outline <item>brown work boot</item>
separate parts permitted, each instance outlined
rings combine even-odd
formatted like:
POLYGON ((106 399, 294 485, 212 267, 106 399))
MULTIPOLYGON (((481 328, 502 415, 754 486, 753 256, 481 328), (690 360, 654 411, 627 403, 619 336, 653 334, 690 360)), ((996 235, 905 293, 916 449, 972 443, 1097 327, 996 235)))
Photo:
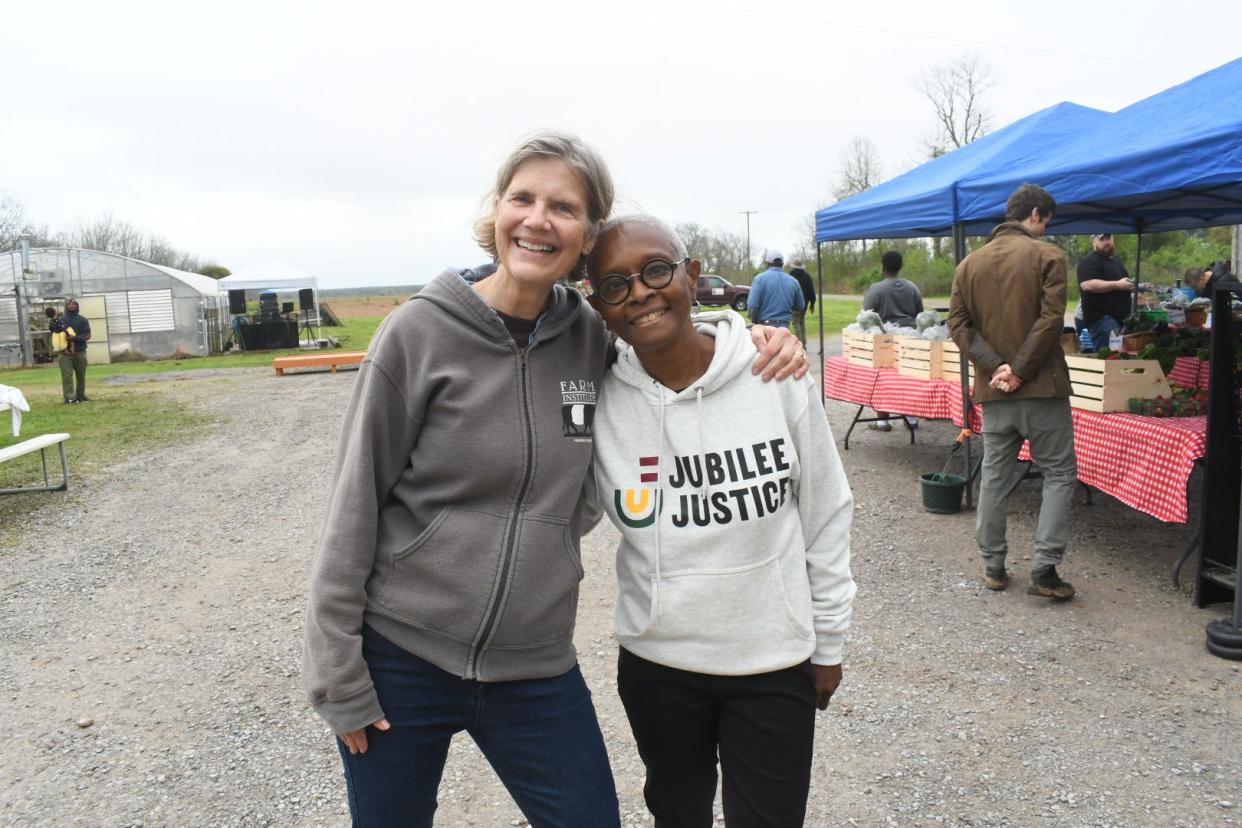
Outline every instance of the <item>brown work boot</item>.
POLYGON ((1006 589, 1009 581, 1009 576, 1007 571, 1003 566, 999 568, 994 568, 990 567, 986 568, 983 580, 985 587, 994 591, 1002 591, 1006 589))
POLYGON ((1067 600, 1075 596, 1075 589, 1070 583, 1062 580, 1056 571, 1055 566, 1048 566, 1032 570, 1031 583, 1028 589, 1029 594, 1052 598, 1056 600, 1067 600))

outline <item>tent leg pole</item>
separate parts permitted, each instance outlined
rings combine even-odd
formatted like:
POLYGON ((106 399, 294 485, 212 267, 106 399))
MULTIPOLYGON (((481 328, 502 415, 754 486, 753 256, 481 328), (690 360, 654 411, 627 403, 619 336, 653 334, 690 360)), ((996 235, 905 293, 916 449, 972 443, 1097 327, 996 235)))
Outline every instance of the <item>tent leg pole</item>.
MULTIPOLYGON (((970 389, 971 367, 966 350, 962 350, 960 359, 962 402, 963 427, 969 429, 971 425, 971 417, 972 403, 970 389)), ((965 443, 965 464, 967 472, 967 484, 965 494, 966 508, 973 508, 973 482, 971 472, 973 468, 971 440, 967 439, 965 443)), ((964 228, 959 222, 953 225, 953 240, 955 264, 960 264, 966 255, 964 228)))
POLYGON ((1138 310, 1139 288, 1139 282, 1141 271, 1142 239, 1142 229, 1143 223, 1141 219, 1136 224, 1137 233, 1136 236, 1136 252, 1135 273, 1133 279, 1132 306, 1131 315, 1137 314, 1138 310))
POLYGON ((821 399, 825 398, 826 392, 826 371, 825 344, 823 303, 822 243, 816 240, 817 272, 817 281, 818 285, 816 303, 819 310, 818 326, 819 330, 819 367, 821 394, 821 399))

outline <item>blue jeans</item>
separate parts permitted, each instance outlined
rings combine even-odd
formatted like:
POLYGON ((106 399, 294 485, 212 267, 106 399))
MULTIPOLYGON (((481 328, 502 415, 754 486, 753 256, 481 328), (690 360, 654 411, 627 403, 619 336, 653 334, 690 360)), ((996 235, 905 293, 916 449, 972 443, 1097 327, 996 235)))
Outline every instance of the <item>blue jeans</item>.
POLYGON ((547 679, 486 683, 459 678, 405 651, 369 628, 363 627, 363 653, 391 730, 367 729, 368 752, 352 755, 338 738, 354 826, 431 826, 437 803, 436 796, 452 736, 463 730, 470 734, 533 828, 618 828, 619 810, 611 769, 589 691, 577 666, 563 675, 547 679))
POLYGON ((1110 315, 1105 315, 1090 325, 1089 329, 1095 351, 1099 351, 1109 346, 1110 334, 1114 331, 1121 329, 1122 325, 1110 315))

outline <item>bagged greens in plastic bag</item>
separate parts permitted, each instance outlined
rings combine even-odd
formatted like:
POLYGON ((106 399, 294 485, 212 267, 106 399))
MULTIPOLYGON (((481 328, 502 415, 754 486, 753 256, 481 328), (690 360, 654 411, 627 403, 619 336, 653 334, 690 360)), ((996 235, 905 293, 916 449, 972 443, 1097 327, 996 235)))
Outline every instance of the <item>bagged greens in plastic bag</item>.
POLYGON ((918 338, 919 334, 915 328, 901 326, 894 323, 885 323, 883 327, 885 332, 894 335, 918 338))
POLYGON ((870 328, 877 328, 882 330, 883 326, 883 320, 877 312, 868 310, 864 310, 859 312, 856 318, 856 322, 865 329, 870 328))
POLYGON ((938 312, 934 310, 927 310, 920 313, 916 316, 916 327, 919 332, 940 324, 940 316, 938 312))

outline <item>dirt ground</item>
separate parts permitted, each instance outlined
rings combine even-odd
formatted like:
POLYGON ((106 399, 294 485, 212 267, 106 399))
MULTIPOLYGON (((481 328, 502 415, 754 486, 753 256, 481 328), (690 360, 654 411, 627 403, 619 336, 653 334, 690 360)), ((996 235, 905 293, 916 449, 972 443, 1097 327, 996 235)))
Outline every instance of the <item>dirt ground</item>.
POLYGON ((341 319, 350 318, 384 316, 408 298, 404 296, 372 296, 374 297, 324 298, 321 302, 327 304, 341 319))
MULTIPOLYGON (((10 740, 0 759, 0 825, 337 826, 348 824, 344 787, 332 738, 304 701, 298 679, 305 584, 340 422, 354 374, 275 375, 261 368, 206 376, 181 375, 161 382, 164 391, 211 415, 218 426, 180 446, 136 456, 91 478, 73 478, 70 492, 41 495, 14 548, 0 551, 0 725, 10 740)), ((1081 593, 1060 606, 1024 594, 1038 490, 1026 483, 1014 495, 1010 528, 1015 585, 1003 594, 981 589, 971 513, 937 517, 921 511, 917 475, 940 467, 955 430, 946 423, 924 423, 913 447, 901 433, 856 432, 844 459, 857 502, 852 554, 859 591, 845 653, 845 684, 819 719, 808 825, 1185 826, 1233 824, 1242 808, 1242 674, 1204 651, 1203 625, 1224 609, 1200 610, 1168 581, 1169 567, 1194 530, 1157 523, 1100 494, 1090 508, 1078 499, 1064 574, 1081 593)), ((615 689, 616 645, 611 636, 615 531, 606 524, 584 539, 585 576, 576 639, 611 755, 626 825, 651 825, 641 800, 642 772, 615 689)), ((468 738, 455 741, 441 791, 440 826, 521 826, 521 815, 468 738)), ((828 403, 838 443, 854 407, 828 403)), ((107 384, 99 385, 95 405, 108 405, 107 384)))

